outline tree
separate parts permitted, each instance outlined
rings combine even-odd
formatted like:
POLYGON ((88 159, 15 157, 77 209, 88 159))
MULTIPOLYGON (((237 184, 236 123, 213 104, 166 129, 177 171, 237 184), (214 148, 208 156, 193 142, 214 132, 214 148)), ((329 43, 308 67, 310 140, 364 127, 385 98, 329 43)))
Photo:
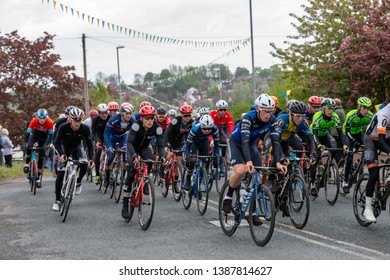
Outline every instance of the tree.
POLYGON ((103 103, 109 103, 112 99, 112 97, 110 96, 108 91, 104 84, 102 82, 98 81, 93 87, 93 88, 89 93, 89 99, 93 108, 95 108, 98 104, 103 103))
POLYGON ((144 80, 147 81, 154 81, 155 79, 155 75, 151 72, 147 72, 144 77, 144 80))
POLYGON ((15 143, 21 144, 28 122, 31 120, 33 112, 35 112, 40 108, 44 108, 48 110, 50 117, 55 118, 64 111, 67 106, 72 105, 81 107, 83 103, 82 97, 83 87, 83 80, 74 73, 75 68, 72 66, 59 66, 60 56, 51 52, 53 48, 53 41, 54 35, 50 35, 46 33, 41 37, 32 42, 20 36, 16 31, 0 37, 0 118, 3 126, 8 128, 11 134, 15 136, 15 143))
POLYGON ((245 77, 249 76, 250 73, 249 70, 244 67, 237 67, 235 71, 235 74, 234 75, 236 79, 238 78, 245 77))

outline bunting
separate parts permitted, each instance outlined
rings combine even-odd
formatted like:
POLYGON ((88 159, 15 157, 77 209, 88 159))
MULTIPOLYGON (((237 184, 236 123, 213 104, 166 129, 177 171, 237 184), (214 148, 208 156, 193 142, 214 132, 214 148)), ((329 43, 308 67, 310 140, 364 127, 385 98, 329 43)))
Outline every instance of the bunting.
MULTIPOLYGON (((239 46, 244 45, 244 43, 251 39, 247 38, 234 40, 209 42, 207 41, 189 41, 176 38, 171 38, 153 34, 149 34, 126 27, 121 26, 107 21, 85 13, 75 9, 57 1, 53 0, 46 0, 47 6, 53 4, 55 10, 59 4, 61 12, 68 14, 70 12, 73 17, 76 13, 78 19, 84 22, 85 21, 92 25, 96 24, 98 28, 99 27, 103 29, 107 28, 109 30, 118 33, 123 34, 130 37, 154 43, 175 45, 184 47, 207 48, 225 47, 236 46, 232 51, 233 53, 239 50, 239 46), (96 22, 94 19, 96 18, 96 22)), ((45 0, 42 0, 42 4, 44 4, 45 0)))

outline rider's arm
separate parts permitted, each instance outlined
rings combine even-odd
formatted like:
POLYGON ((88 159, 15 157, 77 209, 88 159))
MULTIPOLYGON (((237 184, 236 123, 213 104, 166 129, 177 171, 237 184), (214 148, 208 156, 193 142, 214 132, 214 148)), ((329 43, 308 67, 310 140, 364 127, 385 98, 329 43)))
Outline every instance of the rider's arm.
POLYGON ((90 127, 85 126, 85 141, 87 146, 88 152, 88 158, 89 160, 93 160, 94 158, 94 151, 93 144, 91 136, 91 132, 89 128, 90 127))
POLYGON ((283 153, 280 143, 281 128, 280 128, 275 119, 275 122, 271 124, 270 131, 270 136, 272 144, 272 154, 276 161, 277 162, 281 162, 283 153))
POLYGON ((164 135, 163 130, 159 125, 156 129, 156 145, 158 149, 159 159, 160 157, 160 159, 165 157, 165 153, 163 135, 164 135))
MULTIPOLYGON (((110 140, 112 135, 113 127, 110 123, 111 122, 108 122, 105 128, 104 133, 104 139, 106 139, 106 145, 107 145, 110 143, 112 142, 108 140, 110 140)), ((112 149, 112 147, 109 147, 107 146, 107 151, 108 150, 112 149)))
POLYGON ((228 119, 227 124, 228 136, 230 136, 234 127, 234 122, 233 118, 229 112, 229 115, 227 111, 226 115, 227 113, 227 117, 228 119))
POLYGON ((64 135, 65 127, 64 125, 61 125, 58 129, 56 137, 54 140, 54 144, 55 148, 60 156, 61 156, 65 153, 64 152, 62 148, 62 144, 61 146, 62 139, 64 135))
POLYGON ((390 153, 390 148, 388 144, 387 145, 385 137, 386 135, 386 127, 387 125, 390 121, 390 117, 389 117, 385 115, 382 115, 378 117, 377 129, 379 149, 384 152, 388 154, 390 153))
POLYGON ((128 163, 131 163, 137 155, 134 146, 136 140, 137 132, 138 134, 140 130, 140 126, 137 121, 136 123, 133 124, 130 131, 129 132, 127 142, 127 159, 128 163))
POLYGON ((177 123, 178 122, 176 118, 173 118, 170 123, 168 127, 165 132, 164 137, 164 138, 163 142, 165 147, 168 147, 169 141, 170 143, 169 139, 173 133, 174 130, 177 123))
POLYGON ((252 123, 250 116, 246 115, 245 114, 241 121, 240 126, 241 133, 242 147, 242 151, 245 161, 246 162, 251 161, 250 146, 249 142, 250 138, 250 130, 252 123))
POLYGON ((102 143, 101 139, 98 138, 97 132, 96 127, 97 129, 97 116, 92 119, 91 129, 92 131, 92 138, 95 142, 99 142, 102 143))

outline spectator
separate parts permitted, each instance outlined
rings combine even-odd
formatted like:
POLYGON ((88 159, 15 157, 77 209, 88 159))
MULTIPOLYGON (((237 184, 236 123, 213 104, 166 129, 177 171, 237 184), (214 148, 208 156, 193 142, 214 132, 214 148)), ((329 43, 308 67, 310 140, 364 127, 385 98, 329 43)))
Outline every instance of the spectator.
POLYGON ((3 152, 6 166, 8 167, 12 167, 12 162, 13 146, 11 141, 9 138, 9 133, 7 129, 5 128, 4 128, 1 130, 2 134, 2 138, 3 152))
POLYGON ((0 167, 3 166, 4 162, 3 156, 3 152, 2 147, 3 149, 2 142, 2 132, 1 132, 3 127, 0 124, 0 167))

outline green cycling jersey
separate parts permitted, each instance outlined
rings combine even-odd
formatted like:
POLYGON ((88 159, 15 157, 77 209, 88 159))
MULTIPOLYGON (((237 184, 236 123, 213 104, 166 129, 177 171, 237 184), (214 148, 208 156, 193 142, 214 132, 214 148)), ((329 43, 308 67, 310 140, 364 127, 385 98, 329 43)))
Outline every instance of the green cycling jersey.
POLYGON ((346 119, 343 125, 343 131, 346 135, 351 134, 355 134, 362 133, 367 125, 370 123, 373 116, 373 113, 370 111, 367 112, 366 116, 361 115, 359 110, 358 109, 354 109, 354 110, 349 111, 346 116, 346 119))
POLYGON ((330 118, 326 117, 324 113, 320 111, 315 114, 314 114, 312 122, 310 126, 310 130, 311 130, 313 134, 315 134, 319 136, 324 136, 328 135, 329 132, 331 127, 335 127, 338 128, 338 126, 341 130, 340 120, 338 116, 335 112, 333 112, 331 117, 330 118))

